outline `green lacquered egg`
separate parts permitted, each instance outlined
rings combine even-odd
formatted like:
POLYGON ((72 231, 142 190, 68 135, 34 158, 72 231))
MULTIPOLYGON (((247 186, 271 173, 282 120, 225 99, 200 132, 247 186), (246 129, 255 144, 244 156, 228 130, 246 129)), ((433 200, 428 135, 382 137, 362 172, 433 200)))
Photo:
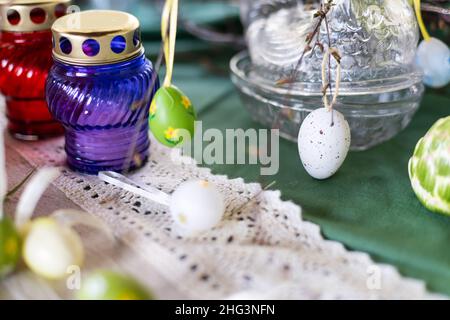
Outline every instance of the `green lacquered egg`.
POLYGON ((450 116, 438 121, 418 143, 413 156, 410 160, 409 165, 409 173, 413 189, 419 199, 425 207, 434 212, 450 215, 450 116))
POLYGON ((13 223, 10 219, 5 218, 0 221, 0 278, 5 276, 12 272, 15 268, 20 258, 20 243, 21 245, 20 237, 13 223))
POLYGON ((150 300, 154 298, 152 296, 148 291, 132 278, 109 271, 97 271, 86 278, 82 283, 81 289, 77 295, 77 298, 81 300, 150 300))
POLYGON ((194 134, 194 129, 196 117, 194 109, 192 104, 188 97, 177 88, 173 86, 169 87, 163 87, 158 90, 151 104, 150 111, 150 117, 149 121, 151 130, 157 140, 161 143, 169 147, 175 147, 183 143, 183 132, 189 133, 190 137, 192 138, 194 134), (183 129, 187 131, 182 131, 183 129))

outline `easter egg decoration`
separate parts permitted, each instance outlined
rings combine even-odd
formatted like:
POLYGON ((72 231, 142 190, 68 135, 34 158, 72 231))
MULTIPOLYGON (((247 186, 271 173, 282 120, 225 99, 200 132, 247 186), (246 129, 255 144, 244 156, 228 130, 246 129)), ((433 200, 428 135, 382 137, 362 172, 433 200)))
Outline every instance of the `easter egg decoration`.
POLYGON ((331 110, 326 108, 320 108, 310 113, 304 121, 299 133, 298 142, 299 152, 301 160, 305 169, 313 178, 321 180, 326 179, 332 176, 337 172, 344 162, 350 147, 351 137, 349 125, 342 114, 335 110, 331 110))
POLYGON ((67 276, 68 268, 72 266, 77 266, 81 267, 84 259, 84 252, 82 242, 79 235, 71 228, 76 225, 83 225, 91 227, 102 232, 112 240, 113 238, 109 228, 99 219, 92 216, 86 213, 74 210, 60 210, 53 213, 47 217, 31 219, 37 204, 42 195, 48 187, 60 174, 60 169, 56 168, 45 168, 40 170, 32 177, 30 182, 26 186, 17 206, 15 218, 15 224, 21 235, 22 239, 22 253, 25 264, 29 267, 31 271, 42 277, 54 280, 63 278, 67 276))
POLYGON ((425 207, 431 211, 447 215, 450 215, 450 116, 437 121, 423 138, 419 140, 412 157, 409 162, 409 174, 413 190, 418 198, 425 207))
POLYGON ((430 37, 428 33, 422 18, 420 6, 420 0, 414 0, 414 4, 417 18, 424 39, 418 47, 416 55, 416 65, 424 72, 424 83, 428 86, 434 88, 440 88, 446 86, 450 81, 450 49, 445 43, 438 39, 430 37))
POLYGON ((150 300, 154 299, 152 294, 135 280, 131 277, 122 275, 111 271, 100 270, 90 274, 87 278, 82 281, 82 286, 77 295, 78 300, 150 300))
POLYGON ((161 143, 169 147, 175 147, 183 143, 183 139, 188 136, 193 138, 194 132, 194 125, 196 118, 194 109, 191 102, 187 96, 174 86, 163 87, 158 90, 152 102, 150 109, 150 125, 152 132, 157 140, 161 143))
POLYGON ((15 188, 9 194, 14 192, 31 177, 30 182, 26 185, 17 205, 14 222, 4 216, 3 203, 7 193, 7 184, 5 164, 2 122, 0 118, 0 279, 14 270, 22 254, 26 265, 35 273, 48 279, 59 279, 67 276, 68 268, 75 265, 82 267, 84 252, 80 237, 71 228, 76 225, 87 225, 102 231, 112 239, 112 235, 109 229, 98 219, 84 213, 72 210, 60 210, 45 218, 31 219, 38 202, 47 188, 60 174, 60 168, 42 168, 34 175, 30 174, 15 188))
POLYGON ((168 207, 170 208, 170 212, 176 224, 183 235, 189 236, 199 232, 206 231, 218 225, 221 221, 224 215, 225 209, 225 205, 223 196, 214 184, 210 182, 202 180, 196 180, 183 183, 170 195, 148 185, 138 183, 118 173, 112 172, 99 172, 99 178, 103 181, 168 207))
POLYGON ((315 110, 308 115, 303 122, 300 129, 298 139, 298 145, 299 155, 303 165, 308 174, 314 178, 320 180, 328 179, 336 173, 345 161, 351 144, 351 134, 349 125, 342 114, 332 108, 338 98, 340 79, 340 60, 339 55, 335 49, 329 49, 324 55, 322 66, 322 75, 324 86, 323 90, 324 94, 323 98, 325 107, 315 110), (330 86, 330 79, 326 81, 326 75, 325 68, 332 56, 337 60, 336 87, 332 102, 329 104, 326 92, 330 86))
POLYGON ((0 219, 0 279, 6 276, 12 272, 15 268, 20 258, 20 237, 16 229, 14 224, 11 220, 7 218, 0 219))
POLYGON ((173 218, 179 227, 188 234, 194 234, 198 232, 206 231, 214 227, 219 224, 223 217, 225 209, 223 196, 217 189, 215 185, 207 181, 189 181, 180 185, 171 196, 170 203, 170 211, 173 218))
POLYGON ((194 135, 196 115, 190 99, 179 89, 172 84, 172 79, 174 62, 178 12, 178 0, 167 0, 163 9, 162 18, 161 29, 164 48, 164 54, 166 65, 166 75, 163 85, 156 93, 150 107, 150 114, 149 118, 150 130, 158 141, 162 144, 169 147, 176 147, 182 145, 187 139, 191 139, 194 135))

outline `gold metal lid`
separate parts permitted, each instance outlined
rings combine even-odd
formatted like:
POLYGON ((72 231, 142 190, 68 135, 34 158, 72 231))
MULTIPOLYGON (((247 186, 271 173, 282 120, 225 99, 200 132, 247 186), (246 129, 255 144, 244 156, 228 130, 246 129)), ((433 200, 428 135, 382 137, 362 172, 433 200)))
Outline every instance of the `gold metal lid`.
POLYGON ((32 32, 37 31, 50 30, 55 20, 65 15, 70 4, 71 0, 0 0, 0 27, 2 31, 17 32, 32 32))
POLYGON ((140 25, 138 19, 132 15, 124 12, 103 10, 91 10, 89 11, 79 12, 67 15, 57 20, 52 27, 54 42, 54 47, 53 54, 55 59, 66 63, 80 65, 96 65, 109 64, 124 61, 138 56, 144 52, 140 34, 140 25))

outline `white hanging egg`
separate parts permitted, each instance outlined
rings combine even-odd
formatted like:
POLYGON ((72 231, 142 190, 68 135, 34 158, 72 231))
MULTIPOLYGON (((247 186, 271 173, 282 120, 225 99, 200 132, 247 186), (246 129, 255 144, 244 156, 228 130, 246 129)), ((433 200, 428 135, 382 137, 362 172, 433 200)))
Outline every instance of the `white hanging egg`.
POLYGON ((181 184, 172 195, 170 201, 170 210, 173 217, 177 224, 182 230, 188 234, 192 234, 208 230, 219 224, 223 217, 225 209, 224 199, 222 195, 212 183, 205 181, 191 181, 181 184))
POLYGON ((445 87, 450 81, 450 49, 445 43, 438 39, 434 38, 430 38, 428 41, 424 40, 419 45, 416 55, 416 64, 424 72, 424 83, 428 86, 435 88, 445 87))
POLYGON ((309 175, 316 179, 323 180, 332 176, 339 170, 346 158, 350 147, 351 139, 350 127, 342 114, 335 110, 330 111, 325 108, 320 108, 310 113, 303 122, 299 133, 298 142, 299 153, 302 163, 309 175))

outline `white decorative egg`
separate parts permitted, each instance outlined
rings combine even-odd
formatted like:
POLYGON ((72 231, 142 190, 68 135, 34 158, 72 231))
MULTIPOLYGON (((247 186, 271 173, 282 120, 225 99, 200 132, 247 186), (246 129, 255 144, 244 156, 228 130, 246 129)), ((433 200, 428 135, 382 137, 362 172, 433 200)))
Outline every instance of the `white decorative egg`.
POLYGON ((440 40, 435 38, 432 38, 427 41, 423 40, 419 46, 416 55, 416 64, 424 72, 424 83, 428 86, 435 88, 445 87, 450 81, 450 49, 445 43, 440 40))
POLYGON ((316 179, 322 180, 331 177, 339 170, 346 158, 350 147, 351 139, 350 127, 342 114, 335 110, 330 111, 325 108, 320 108, 310 113, 303 122, 299 133, 298 142, 299 153, 302 163, 309 175, 316 179))
POLYGON ((39 218, 30 223, 27 229, 25 240, 23 247, 23 255, 25 263, 32 271, 41 276, 50 279, 60 279, 67 276, 68 268, 72 266, 82 267, 84 252, 80 237, 71 229, 57 223, 54 219, 48 218, 39 218))
POLYGON ((205 181, 192 181, 181 184, 172 195, 170 201, 170 210, 173 217, 179 227, 188 234, 193 234, 199 232, 206 231, 214 227, 219 224, 223 217, 225 209, 224 199, 222 195, 212 183, 205 181))

